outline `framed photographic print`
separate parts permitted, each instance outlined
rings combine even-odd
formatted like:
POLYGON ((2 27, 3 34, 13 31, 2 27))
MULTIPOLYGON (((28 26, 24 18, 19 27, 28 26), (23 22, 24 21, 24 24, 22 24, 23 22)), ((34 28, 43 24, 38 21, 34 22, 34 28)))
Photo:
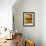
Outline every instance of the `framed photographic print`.
POLYGON ((28 27, 32 26, 35 26, 35 12, 23 12, 23 26, 27 26, 25 27, 30 26, 28 27))

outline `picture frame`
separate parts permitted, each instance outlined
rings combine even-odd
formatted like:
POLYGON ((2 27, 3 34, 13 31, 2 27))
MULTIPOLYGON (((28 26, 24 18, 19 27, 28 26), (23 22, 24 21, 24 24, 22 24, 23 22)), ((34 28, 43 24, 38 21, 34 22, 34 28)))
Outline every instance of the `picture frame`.
POLYGON ((31 27, 35 26, 35 12, 23 12, 23 26, 26 27, 31 27))

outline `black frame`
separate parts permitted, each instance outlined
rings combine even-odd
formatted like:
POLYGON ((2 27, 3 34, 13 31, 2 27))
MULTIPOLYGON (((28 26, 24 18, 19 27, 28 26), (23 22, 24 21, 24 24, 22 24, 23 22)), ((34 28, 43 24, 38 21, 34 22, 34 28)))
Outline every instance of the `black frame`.
POLYGON ((23 26, 26 27, 34 27, 35 25, 35 12, 23 12, 23 26), (33 15, 33 25, 24 25, 24 14, 26 13, 32 13, 33 15))

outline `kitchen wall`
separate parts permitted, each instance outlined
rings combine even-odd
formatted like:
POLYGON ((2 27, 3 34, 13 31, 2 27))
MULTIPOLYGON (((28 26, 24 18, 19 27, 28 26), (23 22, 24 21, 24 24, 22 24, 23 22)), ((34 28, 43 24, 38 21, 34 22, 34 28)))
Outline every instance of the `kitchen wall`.
POLYGON ((33 40, 35 42, 36 46, 41 46, 41 27, 40 22, 41 10, 41 1, 39 0, 19 0, 21 1, 18 0, 17 4, 16 2, 15 5, 13 7, 14 20, 15 30, 19 31, 17 32, 22 32, 23 34, 24 39, 27 39, 25 38, 33 40), (24 27, 23 24, 23 12, 35 12, 35 26, 33 27, 24 27), (18 2, 19 2, 19 3, 18 4, 18 2))

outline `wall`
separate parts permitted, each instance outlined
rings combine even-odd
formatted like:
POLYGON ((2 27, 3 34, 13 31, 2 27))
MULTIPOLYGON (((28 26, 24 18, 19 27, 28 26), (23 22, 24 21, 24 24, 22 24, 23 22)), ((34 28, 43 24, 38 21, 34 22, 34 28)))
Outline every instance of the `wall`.
MULTIPOLYGON (((5 27, 8 28, 10 30, 12 29, 12 26, 14 26, 12 25, 13 21, 12 21, 12 15, 14 15, 12 14, 12 7, 16 1, 16 0, 0 0, 0 32, 1 34, 0 34, 0 38, 5 38, 5 36, 7 36, 10 35, 10 32, 7 30, 7 32, 3 31, 4 29, 3 30, 1 29, 2 26, 3 28, 5 27), (3 32, 2 31, 3 31, 3 32), (2 32, 2 33, 1 32, 2 32)), ((9 38, 9 37, 6 37, 9 38)))
POLYGON ((13 4, 17 1, 15 0, 0 0, 0 27, 6 27, 10 29, 12 29, 12 8, 13 4))
POLYGON ((46 0, 42 0, 41 5, 41 21, 40 19, 41 27, 41 36, 42 46, 46 46, 46 0))
MULTIPOLYGON (((33 40, 35 42, 36 46, 41 46, 41 31, 40 27, 41 29, 40 24, 40 19, 41 13, 40 15, 41 11, 41 1, 39 0, 23 0, 22 2, 18 4, 17 2, 13 7, 14 18, 15 22, 14 21, 15 26, 15 30, 18 30, 18 32, 22 32, 23 34, 24 39, 27 39, 25 38, 33 40), (23 12, 29 12, 27 11, 31 12, 35 12, 35 26, 33 27, 24 27, 23 24, 23 12)), ((20 1, 21 1, 22 0, 20 0, 20 1)), ((18 2, 19 2, 19 1, 18 0, 18 2)))

